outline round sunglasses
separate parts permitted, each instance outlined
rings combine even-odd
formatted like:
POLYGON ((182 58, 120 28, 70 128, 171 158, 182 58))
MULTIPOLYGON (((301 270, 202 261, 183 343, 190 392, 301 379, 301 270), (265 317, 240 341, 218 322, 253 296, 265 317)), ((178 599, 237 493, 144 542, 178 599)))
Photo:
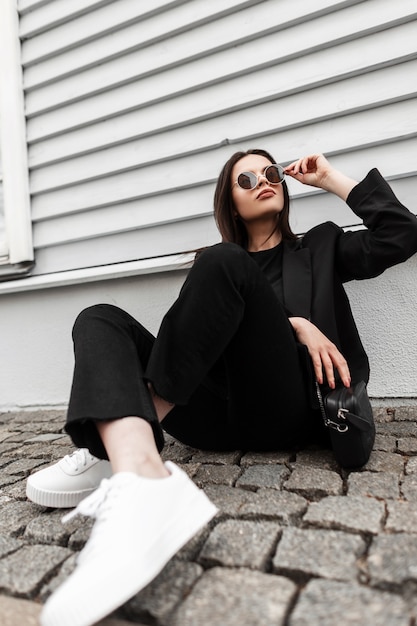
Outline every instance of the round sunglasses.
MULTIPOLYGON (((284 171, 283 167, 277 164, 272 164, 264 168, 263 175, 271 185, 276 185, 282 183, 284 180, 284 171)), ((259 177, 255 173, 248 171, 240 173, 233 185, 234 187, 236 184, 241 188, 247 190, 253 189, 258 185, 259 177)))

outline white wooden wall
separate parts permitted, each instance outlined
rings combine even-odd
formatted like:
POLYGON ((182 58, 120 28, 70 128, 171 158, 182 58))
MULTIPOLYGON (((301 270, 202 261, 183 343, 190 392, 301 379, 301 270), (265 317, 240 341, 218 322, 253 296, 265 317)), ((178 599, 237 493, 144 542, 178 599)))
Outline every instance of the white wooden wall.
MULTIPOLYGON (((211 215, 214 182, 224 161, 238 148, 265 147, 283 164, 311 151, 324 151, 334 164, 359 180, 373 165, 380 168, 404 203, 417 213, 417 6, 415 0, 314 0, 170 0, 70 0, 19 0, 34 234, 37 274, 158 256, 193 249, 219 240, 211 215)), ((357 224, 355 216, 340 202, 290 181, 295 200, 292 221, 298 233, 327 218, 344 225, 357 224)))
POLYGON ((0 155, 0 262, 2 256, 6 256, 7 252, 7 244, 5 236, 4 209, 3 196, 3 179, 2 174, 1 153, 0 155))

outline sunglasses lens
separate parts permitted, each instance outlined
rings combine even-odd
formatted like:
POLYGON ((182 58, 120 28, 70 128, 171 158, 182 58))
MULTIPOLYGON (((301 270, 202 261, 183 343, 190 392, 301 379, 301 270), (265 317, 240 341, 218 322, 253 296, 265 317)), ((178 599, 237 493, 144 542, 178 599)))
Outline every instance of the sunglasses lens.
POLYGON ((257 183, 257 179, 256 175, 251 172, 243 172, 238 176, 237 180, 238 184, 242 189, 246 189, 247 190, 255 188, 257 183))
POLYGON ((268 181, 273 184, 277 184, 283 181, 284 177, 283 169, 279 165, 273 164, 275 165, 268 166, 265 171, 265 175, 268 181))

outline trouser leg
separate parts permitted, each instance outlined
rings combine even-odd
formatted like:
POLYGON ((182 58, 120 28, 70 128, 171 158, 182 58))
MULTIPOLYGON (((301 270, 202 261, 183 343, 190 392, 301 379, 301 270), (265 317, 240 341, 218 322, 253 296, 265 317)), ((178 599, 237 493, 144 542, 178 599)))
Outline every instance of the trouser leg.
POLYGON ((158 449, 163 448, 163 436, 143 372, 152 349, 154 338, 147 330, 125 311, 111 305, 102 304, 84 310, 77 318, 73 331, 75 366, 69 405, 66 429, 78 447, 87 447, 98 458, 108 458, 94 421, 113 419, 130 416, 140 416, 151 424, 158 449))

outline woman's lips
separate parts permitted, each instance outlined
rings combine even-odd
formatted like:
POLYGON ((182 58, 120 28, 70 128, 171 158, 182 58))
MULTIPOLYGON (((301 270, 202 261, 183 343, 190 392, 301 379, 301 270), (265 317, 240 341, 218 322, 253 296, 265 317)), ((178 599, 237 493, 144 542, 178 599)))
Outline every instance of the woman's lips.
POLYGON ((264 189, 258 194, 257 199, 259 199, 265 197, 270 197, 275 195, 275 192, 271 189, 264 189))

